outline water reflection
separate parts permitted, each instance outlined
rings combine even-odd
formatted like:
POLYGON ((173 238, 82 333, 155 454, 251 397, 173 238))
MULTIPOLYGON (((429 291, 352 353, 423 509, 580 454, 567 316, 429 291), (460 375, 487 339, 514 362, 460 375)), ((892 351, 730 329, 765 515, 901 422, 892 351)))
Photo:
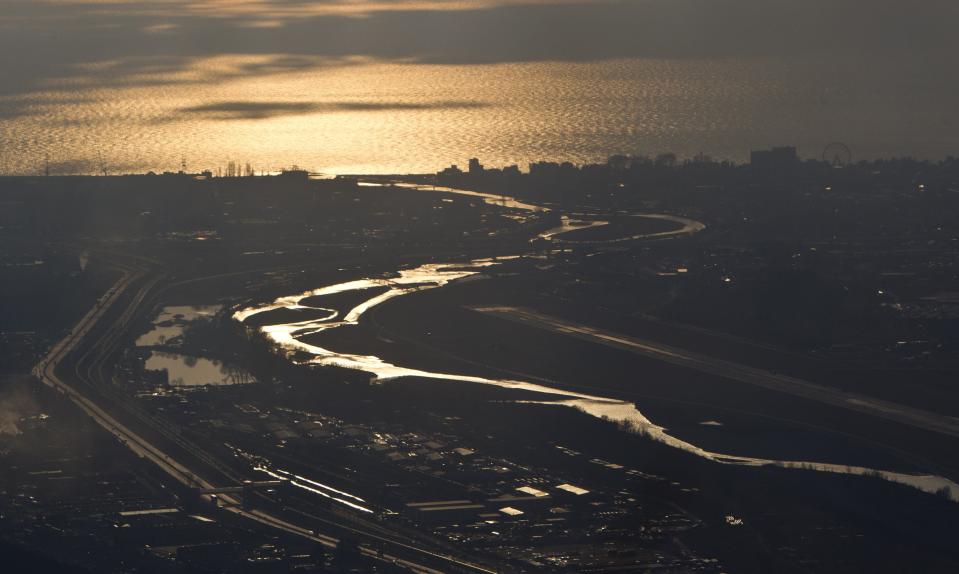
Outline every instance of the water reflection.
POLYGON ((539 238, 549 240, 561 234, 586 229, 608 225, 608 221, 572 219, 565 215, 561 217, 561 221, 559 226, 546 230, 538 235, 539 238))
POLYGON ((951 499, 959 503, 959 484, 940 476, 928 474, 920 475, 873 469, 865 467, 807 461, 795 461, 770 459, 724 454, 706 450, 668 434, 665 428, 650 421, 631 403, 594 398, 582 399, 583 398, 557 401, 516 401, 520 403, 533 404, 556 405, 571 407, 595 417, 621 424, 627 430, 638 433, 669 446, 721 464, 748 466, 775 466, 783 468, 798 469, 863 476, 877 476, 893 482, 904 484, 934 494, 947 487, 951 499))
POLYGON ((393 365, 375 356, 355 354, 339 353, 301 341, 303 337, 325 331, 356 324, 366 311, 393 298, 414 292, 441 287, 455 281, 477 276, 482 269, 495 264, 493 260, 478 260, 462 265, 427 264, 416 268, 399 271, 393 278, 376 278, 356 280, 329 286, 278 299, 270 304, 239 310, 232 316, 242 323, 257 315, 283 308, 294 309, 306 309, 313 308, 302 304, 306 298, 321 304, 323 296, 353 291, 364 291, 379 287, 389 288, 367 299, 347 312, 340 320, 336 319, 337 314, 324 318, 277 324, 266 325, 260 328, 276 344, 290 352, 300 351, 309 354, 312 358, 307 363, 325 366, 333 366, 361 370, 372 374, 382 380, 408 376, 474 382, 487 382, 484 378, 442 373, 435 373, 393 365))
MULTIPOLYGON (((425 185, 402 182, 396 182, 389 184, 396 187, 413 190, 447 193, 483 199, 484 203, 509 209, 513 209, 530 212, 544 212, 551 211, 547 207, 521 202, 512 197, 483 192, 432 185, 425 185)), ((364 187, 379 187, 386 184, 371 182, 361 182, 360 185, 364 187)))
POLYGON ((388 290, 372 297, 353 308, 341 319, 316 319, 291 323, 267 325, 259 328, 276 344, 290 353, 301 352, 311 357, 300 363, 356 369, 372 374, 378 382, 404 377, 412 377, 483 384, 511 390, 537 393, 555 398, 536 401, 516 401, 521 403, 550 405, 572 408, 597 418, 617 423, 627 430, 640 433, 656 441, 717 463, 750 466, 774 466, 856 475, 874 475, 932 493, 948 486, 952 500, 959 500, 959 485, 942 477, 931 475, 916 475, 845 465, 804 461, 777 460, 724 454, 706 450, 669 434, 665 428, 654 423, 639 411, 634 403, 613 398, 585 394, 526 381, 507 379, 494 379, 461 374, 433 372, 395 365, 375 356, 337 352, 304 342, 301 338, 317 333, 357 324, 364 312, 390 299, 426 289, 433 289, 479 276, 484 269, 497 263, 486 258, 465 264, 429 264, 398 272, 396 277, 388 279, 363 279, 328 286, 292 296, 282 297, 269 304, 245 308, 236 312, 233 318, 242 322, 259 314, 281 308, 309 308, 301 304, 306 299, 321 302, 323 295, 388 286, 388 290))
POLYGON ((166 372, 169 385, 175 387, 197 387, 209 385, 214 386, 245 384, 253 382, 252 376, 244 370, 231 367, 219 361, 172 353, 153 351, 147 360, 145 366, 146 370, 166 372))
POLYGON ((211 319, 223 307, 220 305, 208 305, 204 306, 165 306, 154 320, 152 329, 138 338, 135 344, 139 347, 161 346, 183 335, 184 327, 191 322, 204 319, 211 319))
MULTIPOLYGON (((591 220, 571 218, 565 215, 561 216, 560 225, 538 234, 538 238, 554 241, 594 245, 614 244, 626 241, 660 239, 693 235, 702 231, 707 227, 702 222, 685 217, 668 214, 652 213, 625 213, 624 216, 665 221, 676 224, 676 228, 663 231, 628 234, 621 237, 597 240, 562 239, 558 236, 585 229, 609 225, 609 221, 601 220, 591 220)), ((415 184, 402 182, 394 182, 389 185, 406 189, 445 193, 481 198, 487 204, 532 213, 543 213, 551 211, 549 207, 522 202, 508 196, 440 186, 415 184)), ((388 184, 370 182, 361 182, 360 185, 366 187, 380 187, 388 184)))
MULTIPOLYGON (((540 160, 602 162, 610 155, 630 150, 671 151, 688 158, 705 149, 717 158, 746 160, 751 144, 787 141, 813 155, 838 133, 853 144, 860 157, 886 157, 907 151, 916 157, 940 157, 954 152, 955 86, 943 90, 942 75, 927 78, 914 67, 899 70, 905 75, 863 74, 863 67, 823 66, 823 58, 792 62, 757 59, 632 58, 624 60, 457 65, 286 54, 198 54, 194 57, 154 58, 163 35, 143 35, 125 26, 110 29, 124 31, 148 56, 87 63, 43 90, 0 100, 0 172, 34 174, 47 153, 62 171, 99 172, 96 150, 101 149, 112 173, 177 170, 184 155, 193 170, 214 169, 228 158, 254 162, 258 170, 274 170, 293 161, 328 173, 430 173, 454 159, 480 154, 492 166, 540 160), (238 97, 275 111, 267 117, 228 119, 183 113, 177 110, 236 102, 238 97), (822 107, 823 90, 844 94, 822 107), (894 142, 876 133, 897 133, 894 142), (473 105, 448 106, 443 102, 467 102, 473 105), (890 83, 889 76, 911 79, 890 83)), ((199 34, 196 46, 208 44, 210 22, 180 20, 199 34)), ((82 2, 5 2, 1 5, 37 5, 39 11, 82 2)), ((107 27, 97 24, 88 45, 99 53, 107 27)), ((299 8, 300 2, 257 2, 273 9, 281 5, 299 8)), ((27 86, 7 77, 4 87, 16 90, 27 86)), ((223 38, 242 43, 242 35, 229 31, 223 38)), ((218 0, 217 7, 254 4, 218 0)), ((45 36, 20 30, 38 43, 45 36)), ((289 39, 312 37, 315 31, 305 32, 289 39)), ((90 0, 87 6, 117 4, 90 0)), ((138 2, 148 7, 171 3, 138 2)), ((84 42, 69 42, 71 51, 84 42)), ((176 2, 177 9, 193 3, 176 2)), ((614 2, 623 6, 642 2, 614 2)))
MULTIPOLYGON (((243 323, 252 317, 278 309, 324 309, 303 304, 308 298, 311 303, 323 304, 323 296, 382 287, 388 288, 355 306, 338 321, 336 312, 325 318, 265 325, 259 329, 291 356, 300 351, 311 358, 299 363, 355 369, 372 374, 377 381, 408 377, 482 384, 511 390, 538 393, 552 398, 535 401, 516 401, 520 403, 549 405, 572 408, 597 418, 620 424, 624 429, 642 434, 656 441, 716 463, 747 466, 769 466, 865 476, 877 476, 931 493, 946 489, 951 500, 959 501, 959 485, 943 477, 932 475, 918 475, 828 463, 766 459, 712 452, 670 435, 665 428, 650 421, 632 402, 581 393, 520 380, 487 378, 460 374, 432 372, 391 364, 375 356, 337 352, 304 342, 302 337, 356 324, 366 311, 390 299, 423 290, 439 288, 455 282, 479 278, 485 269, 499 264, 497 259, 476 259, 464 264, 428 264, 397 272, 393 277, 362 279, 327 286, 295 295, 278 298, 271 303, 252 306, 235 312, 233 318, 243 323)), ((544 207, 522 203, 508 197, 450 188, 409 184, 394 184, 404 188, 480 197, 490 204, 527 211, 549 211, 544 207)), ((670 231, 648 233, 600 243, 610 243, 627 239, 653 239, 698 233, 706 226, 692 219, 662 214, 632 214, 638 216, 677 222, 681 227, 670 231)), ((583 227, 564 217, 563 224, 549 238, 583 227)))
POLYGON ((539 238, 565 243, 570 243, 586 245, 605 245, 637 240, 643 240, 658 239, 692 235, 705 229, 705 225, 698 221, 676 215, 645 213, 643 214, 628 214, 628 217, 648 219, 663 221, 675 224, 677 228, 656 232, 629 233, 625 229, 622 236, 605 239, 583 239, 575 237, 558 237, 561 235, 591 228, 606 226, 611 222, 598 220, 585 220, 571 219, 565 216, 562 218, 560 226, 550 229, 540 234, 539 238))

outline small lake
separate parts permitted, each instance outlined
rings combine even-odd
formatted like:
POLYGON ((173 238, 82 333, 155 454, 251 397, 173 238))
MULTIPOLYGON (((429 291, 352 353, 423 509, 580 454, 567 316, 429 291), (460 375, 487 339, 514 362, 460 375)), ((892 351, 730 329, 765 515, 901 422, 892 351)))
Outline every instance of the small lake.
POLYGON ((153 329, 140 336, 136 342, 136 346, 143 347, 161 346, 183 335, 184 327, 191 322, 203 319, 211 319, 223 307, 220 305, 205 305, 201 306, 168 306, 163 308, 159 314, 153 321, 153 329))
POLYGON ((173 353, 153 351, 146 362, 145 369, 152 371, 166 371, 168 384, 173 387, 189 387, 216 386, 247 384, 254 382, 253 377, 244 370, 232 367, 218 361, 214 360, 173 353))

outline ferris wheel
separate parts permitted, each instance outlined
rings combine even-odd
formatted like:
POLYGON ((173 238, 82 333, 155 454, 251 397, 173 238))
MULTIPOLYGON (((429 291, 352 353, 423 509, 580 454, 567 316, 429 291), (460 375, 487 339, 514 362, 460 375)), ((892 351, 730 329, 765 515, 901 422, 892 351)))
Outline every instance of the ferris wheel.
POLYGON ((825 147, 822 154, 822 160, 834 167, 843 167, 849 165, 852 160, 852 152, 850 148, 844 144, 839 142, 834 142, 825 147))

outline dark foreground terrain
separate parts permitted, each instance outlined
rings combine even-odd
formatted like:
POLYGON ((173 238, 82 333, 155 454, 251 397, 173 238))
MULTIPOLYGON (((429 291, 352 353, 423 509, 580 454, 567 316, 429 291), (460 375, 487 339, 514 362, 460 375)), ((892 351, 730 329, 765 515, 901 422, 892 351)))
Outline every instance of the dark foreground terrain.
POLYGON ((791 165, 788 175, 724 164, 664 165, 638 162, 583 169, 541 165, 531 176, 493 170, 415 179, 515 197, 551 210, 534 212, 477 197, 399 187, 357 185, 356 179, 312 180, 297 172, 274 177, 206 178, 183 174, 97 178, 7 178, 0 180, 0 516, 0 550, 7 562, 53 572, 607 572, 946 572, 959 570, 956 441, 947 423, 959 413, 957 322, 957 165, 890 162, 836 169, 816 163, 791 165), (345 315, 359 304, 396 287, 397 272, 428 263, 462 266, 475 259, 504 256, 468 279, 409 292, 369 308, 354 324, 300 336, 299 340, 341 355, 369 355, 402 367, 490 381, 511 380, 553 389, 547 393, 425 375, 376 380, 370 371, 305 365, 310 353, 278 349, 260 328, 345 315), (740 368, 813 383, 842 401, 825 402, 745 381, 741 375, 659 358, 608 342, 623 337, 740 368), (585 393, 643 413, 650 427, 601 419, 555 402, 565 393, 585 393), (316 296, 240 323, 235 311, 318 288, 363 279, 382 280, 376 288, 316 296), (519 315, 483 309, 516 309, 602 334, 604 339, 516 320, 519 315), (542 239, 565 213, 578 220, 610 222, 542 239), (676 222, 640 217, 651 212, 702 222, 706 227, 678 235, 676 222), (925 490, 878 476, 879 471, 931 477, 925 490), (890 404, 944 424, 937 426, 883 412, 890 404), (663 441, 657 429, 710 455, 663 441), (836 464, 832 473, 789 461, 836 464), (767 463, 725 465, 723 455, 767 463))

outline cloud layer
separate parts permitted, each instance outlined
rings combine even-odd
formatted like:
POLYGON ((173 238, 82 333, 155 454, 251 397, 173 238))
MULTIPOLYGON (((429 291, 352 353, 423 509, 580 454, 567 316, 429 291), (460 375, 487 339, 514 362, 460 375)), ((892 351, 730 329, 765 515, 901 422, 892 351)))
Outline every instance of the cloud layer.
MULTIPOLYGON (((297 102, 275 101, 227 101, 180 108, 176 111, 182 116, 218 120, 247 120, 266 119, 275 117, 319 113, 348 112, 369 112, 403 110, 428 110, 470 108, 483 107, 482 103, 463 101, 444 101, 425 103, 350 101, 334 102, 297 102)), ((184 119, 175 117, 170 119, 184 119)))
MULTIPOLYGON (((196 60, 225 54, 282 55, 293 66, 313 66, 319 61, 359 56, 377 59, 452 64, 556 60, 586 61, 619 58, 786 58, 807 57, 851 60, 879 70, 889 60, 928 67, 931 63, 946 63, 959 48, 953 24, 959 20, 959 4, 950 0, 925 0, 919 3, 884 0, 588 0, 573 2, 558 0, 331 0, 232 1, 0 0, 0 62, 6 74, 0 85, 0 94, 17 94, 57 85, 67 79, 73 83, 107 83, 119 81, 173 81, 175 72, 186 70, 196 60)), ((282 61, 275 71, 285 71, 282 61)))

